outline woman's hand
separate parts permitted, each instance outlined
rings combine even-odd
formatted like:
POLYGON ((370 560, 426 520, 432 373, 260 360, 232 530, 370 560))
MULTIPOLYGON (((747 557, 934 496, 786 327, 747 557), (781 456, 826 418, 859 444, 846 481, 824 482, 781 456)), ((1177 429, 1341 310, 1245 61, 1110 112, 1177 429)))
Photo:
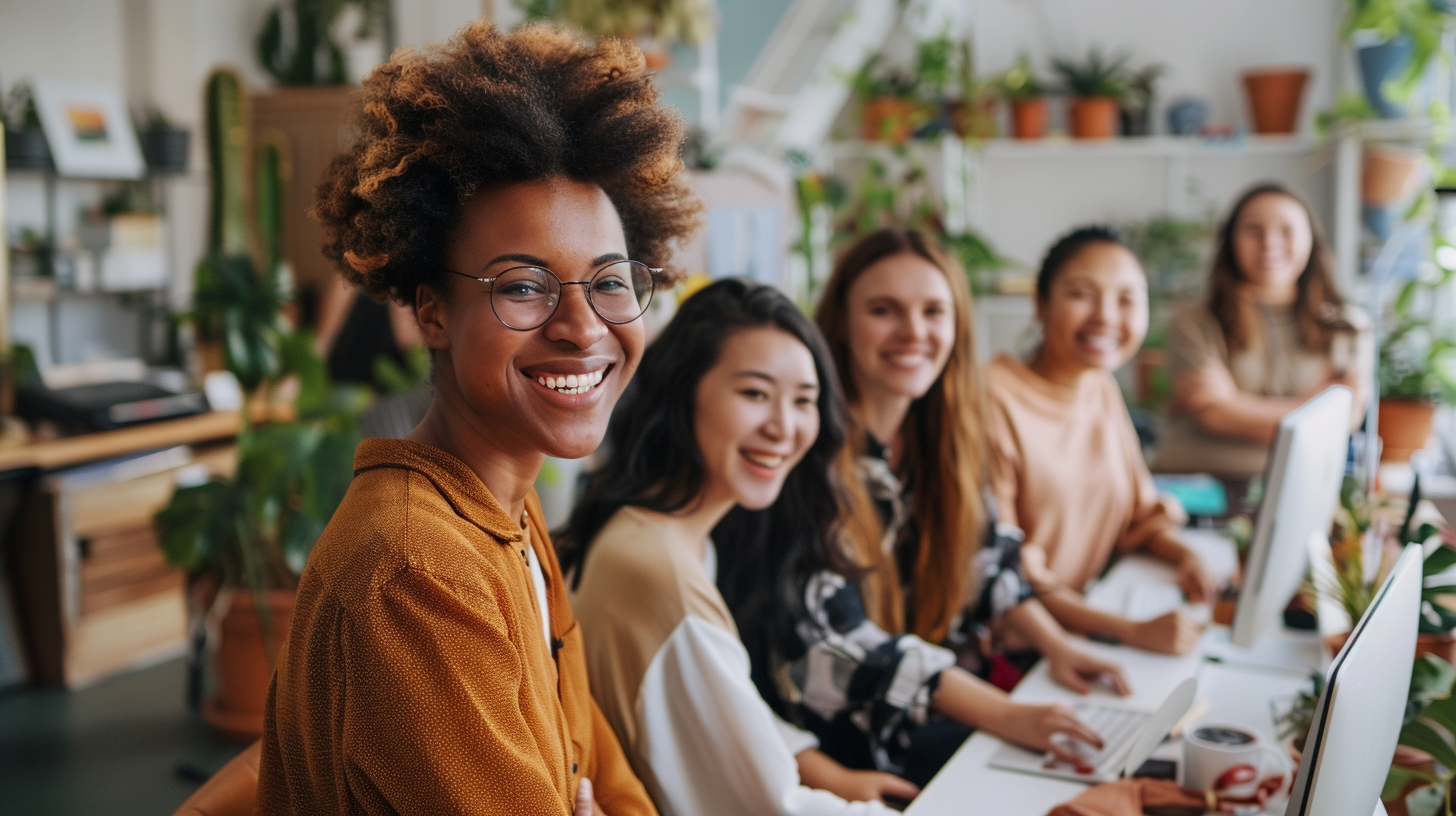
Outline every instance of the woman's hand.
POLYGON ((1119 665, 1093 657, 1068 644, 1064 644, 1061 648, 1045 653, 1051 677, 1055 682, 1080 694, 1088 694, 1094 682, 1105 681, 1119 696, 1126 696, 1132 691, 1119 665))
POLYGON ((1175 565, 1177 582, 1180 588, 1192 603, 1210 603, 1216 598, 1218 589, 1199 556, 1188 549, 1175 565))
POLYGON ((884 797, 891 796, 903 800, 912 800, 921 790, 911 782, 891 774, 877 771, 857 770, 845 770, 829 791, 848 801, 878 801, 886 804, 884 797))
POLYGON ((1129 623, 1124 643, 1151 651, 1172 654, 1185 654, 1197 644, 1202 628, 1198 622, 1181 609, 1176 609, 1152 620, 1129 623))
POLYGON ((1075 764, 1081 764, 1084 758, 1066 742, 1068 738, 1089 745, 1100 751, 1104 745, 1098 734, 1078 719, 1072 709, 1065 704, 1029 705, 1008 702, 1005 710, 996 727, 989 729, 998 735, 1034 750, 1049 751, 1060 759, 1075 764))

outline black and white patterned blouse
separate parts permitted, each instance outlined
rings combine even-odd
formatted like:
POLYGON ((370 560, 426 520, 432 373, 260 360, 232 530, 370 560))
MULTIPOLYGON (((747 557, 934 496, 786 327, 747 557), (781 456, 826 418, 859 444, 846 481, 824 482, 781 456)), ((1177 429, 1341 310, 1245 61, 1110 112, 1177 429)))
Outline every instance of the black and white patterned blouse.
MULTIPOLYGON (((859 588, 834 572, 821 572, 809 581, 804 594, 808 616, 795 627, 803 648, 796 657, 769 671, 774 687, 759 690, 782 717, 818 736, 821 742, 843 739, 848 725, 864 736, 877 769, 901 775, 912 730, 926 723, 941 671, 958 663, 976 673, 986 664, 985 627, 1033 595, 1020 566, 1020 530, 994 522, 994 512, 991 519, 974 565, 979 587, 953 628, 950 644, 933 645, 911 634, 889 634, 867 618, 859 588)), ((919 545, 918 532, 909 513, 909 494, 889 466, 884 448, 871 440, 868 453, 858 463, 860 474, 880 510, 886 530, 884 546, 895 553, 908 603, 913 589, 904 578, 912 575, 919 545)), ((755 662, 769 656, 754 654, 755 662)))

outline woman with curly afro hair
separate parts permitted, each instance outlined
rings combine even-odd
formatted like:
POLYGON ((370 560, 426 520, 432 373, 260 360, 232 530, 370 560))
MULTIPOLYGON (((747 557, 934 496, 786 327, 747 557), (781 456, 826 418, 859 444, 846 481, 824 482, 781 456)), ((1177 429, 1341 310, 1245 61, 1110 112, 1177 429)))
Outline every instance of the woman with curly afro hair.
POLYGON ((410 304, 434 362, 435 396, 423 422, 403 440, 367 439, 357 448, 353 483, 311 555, 269 696, 257 794, 259 813, 653 814, 654 808, 589 693, 582 643, 532 485, 546 456, 581 458, 597 448, 617 399, 640 362, 645 342, 641 315, 662 283, 670 244, 694 230, 701 207, 680 176, 681 119, 659 102, 636 46, 607 38, 590 47, 555 27, 531 26, 507 35, 479 22, 428 53, 399 52, 364 82, 361 138, 331 166, 316 211, 329 236, 326 250, 348 280, 371 294, 410 304))

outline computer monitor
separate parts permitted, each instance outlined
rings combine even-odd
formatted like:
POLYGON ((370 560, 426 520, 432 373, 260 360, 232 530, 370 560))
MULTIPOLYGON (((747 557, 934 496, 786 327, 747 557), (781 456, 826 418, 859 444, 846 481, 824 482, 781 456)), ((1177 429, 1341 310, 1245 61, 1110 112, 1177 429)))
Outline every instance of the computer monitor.
POLYGON ((1316 535, 1327 541, 1346 465, 1353 395, 1345 386, 1332 386, 1281 418, 1265 472, 1263 499, 1258 511, 1232 628, 1231 644, 1250 650, 1264 629, 1279 618, 1304 579, 1309 538, 1316 535))
POLYGON ((1391 573, 1328 670, 1326 686, 1317 703, 1285 816, 1369 816, 1375 810, 1399 736, 1412 672, 1421 604, 1423 548, 1411 543, 1401 555, 1391 573))

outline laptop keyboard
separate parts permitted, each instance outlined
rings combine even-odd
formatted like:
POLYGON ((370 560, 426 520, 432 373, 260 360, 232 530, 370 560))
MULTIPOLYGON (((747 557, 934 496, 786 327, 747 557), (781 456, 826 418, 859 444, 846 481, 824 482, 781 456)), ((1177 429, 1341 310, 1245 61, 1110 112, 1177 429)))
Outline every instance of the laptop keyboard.
POLYGON ((1049 770, 1060 770, 1086 775, 1106 771, 1109 766, 1125 759, 1128 751, 1150 717, 1149 713, 1085 704, 1074 706, 1077 716, 1103 739, 1104 747, 1099 751, 1081 742, 1070 741, 1072 748, 1082 756, 1082 762, 1075 766, 1057 759, 1050 753, 1046 754, 1044 767, 1049 770))

